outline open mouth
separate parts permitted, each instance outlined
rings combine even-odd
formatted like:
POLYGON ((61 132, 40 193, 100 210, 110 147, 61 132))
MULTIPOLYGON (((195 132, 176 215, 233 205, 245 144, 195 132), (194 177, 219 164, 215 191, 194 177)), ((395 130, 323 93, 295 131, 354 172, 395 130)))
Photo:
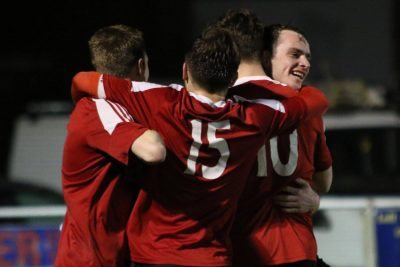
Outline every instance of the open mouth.
POLYGON ((299 71, 292 71, 291 74, 297 77, 302 80, 305 78, 306 74, 306 73, 299 71))

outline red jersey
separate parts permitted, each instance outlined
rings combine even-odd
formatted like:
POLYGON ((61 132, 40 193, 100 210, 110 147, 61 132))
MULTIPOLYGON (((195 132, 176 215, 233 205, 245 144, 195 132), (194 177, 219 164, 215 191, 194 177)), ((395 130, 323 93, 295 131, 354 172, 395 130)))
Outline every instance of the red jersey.
MULTIPOLYGON (((261 266, 274 265, 306 260, 316 260, 317 246, 313 231, 311 213, 285 213, 273 204, 271 197, 281 191, 283 187, 298 177, 302 177, 311 183, 314 172, 325 170, 331 166, 332 160, 326 141, 322 117, 314 117, 300 124, 298 128, 291 133, 272 138, 266 142, 264 147, 260 148, 257 165, 247 183, 246 188, 239 202, 238 209, 232 232, 232 238, 234 250, 234 266, 261 266)), ((251 85, 244 89, 242 85, 232 90, 232 94, 239 94, 245 97, 255 98, 251 85)), ((252 81, 253 86, 261 86, 268 88, 272 80, 267 77, 258 77, 259 81, 252 81)), ((272 95, 266 92, 268 96, 276 98, 284 98, 290 96, 286 91, 281 97, 272 95)), ((243 80, 253 79, 256 77, 248 77, 243 80)))
POLYGON ((79 90, 123 104, 137 121, 150 128, 156 130, 164 137, 167 154, 165 162, 148 170, 128 225, 128 235, 132 261, 151 264, 172 264, 188 266, 225 266, 230 264, 231 251, 229 233, 238 200, 250 171, 255 163, 257 151, 266 142, 264 138, 293 129, 297 126, 297 121, 305 118, 306 104, 301 97, 294 97, 284 103, 274 100, 257 99, 250 101, 241 98, 239 104, 229 100, 215 103, 203 96, 194 94, 179 85, 165 86, 142 82, 128 82, 105 74, 101 79, 97 73, 80 73, 74 80, 73 88, 75 96, 79 90))
POLYGON ((147 129, 133 122, 126 110, 119 105, 103 99, 94 99, 84 98, 78 102, 71 116, 69 121, 63 155, 62 172, 62 184, 67 210, 61 232, 55 264, 56 267, 91 266, 121 266, 130 260, 126 236, 126 225, 134 204, 134 196, 131 182, 126 175, 128 160, 132 158, 131 148, 132 142, 147 129))

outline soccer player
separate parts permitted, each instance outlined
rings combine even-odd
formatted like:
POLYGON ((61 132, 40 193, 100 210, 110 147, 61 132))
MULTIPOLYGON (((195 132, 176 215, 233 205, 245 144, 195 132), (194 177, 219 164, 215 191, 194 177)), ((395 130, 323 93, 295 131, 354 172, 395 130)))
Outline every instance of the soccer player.
MULTIPOLYGON (((266 72, 273 78, 288 85, 296 90, 301 90, 303 83, 307 76, 311 67, 310 60, 311 58, 310 47, 304 33, 299 29, 293 26, 280 24, 273 24, 264 28, 264 51, 266 54, 266 72)), ((319 193, 325 193, 329 191, 332 181, 332 165, 326 168, 322 167, 322 171, 316 170, 312 181, 314 189, 319 193)), ((317 125, 318 136, 325 152, 329 154, 325 136, 322 118, 314 118, 313 123, 317 125)), ((287 212, 298 212, 297 207, 290 206, 291 199, 284 196, 277 198, 278 202, 287 212)), ((314 164, 319 164, 321 159, 316 158, 314 164)), ((309 142, 313 142, 310 138, 309 142)))
MULTIPOLYGON (((292 228, 295 229, 307 228, 305 238, 309 238, 314 243, 314 238, 312 232, 311 216, 310 212, 314 212, 319 206, 319 201, 317 205, 309 205, 308 210, 306 205, 301 206, 298 199, 305 199, 297 194, 304 194, 308 192, 305 196, 320 200, 318 194, 329 192, 332 181, 332 161, 329 150, 327 146, 322 117, 316 117, 311 120, 301 124, 298 130, 298 134, 305 137, 300 139, 299 150, 312 150, 312 144, 314 144, 314 166, 311 166, 312 161, 308 161, 310 170, 314 167, 312 180, 297 179, 294 186, 289 186, 284 187, 283 194, 279 194, 275 199, 275 203, 281 206, 283 211, 291 213, 302 213, 306 219, 299 223, 296 219, 298 215, 295 214, 287 216, 292 228), (311 183, 317 194, 308 187, 311 183), (312 135, 306 134, 312 132, 312 135)), ((299 29, 293 26, 278 24, 274 24, 264 28, 264 45, 266 56, 266 71, 273 78, 290 86, 296 90, 301 90, 304 82, 309 72, 311 66, 310 62, 311 58, 310 46, 304 33, 299 29)), ((317 257, 317 266, 327 266, 321 259, 317 257)), ((294 233, 289 232, 291 229, 287 226, 288 233, 280 232, 281 236, 285 236, 294 233)), ((303 250, 303 259, 307 259, 306 248, 304 245, 303 250)), ((297 239, 297 245, 301 247, 300 240, 297 239)))
MULTIPOLYGON (((137 168, 141 162, 152 164, 162 162, 165 158, 166 151, 162 139, 157 132, 147 129, 136 122, 121 105, 102 99, 83 98, 76 105, 71 115, 64 147, 62 170, 62 178, 63 192, 67 210, 61 232, 55 264, 56 267, 91 266, 129 266, 130 262, 128 245, 126 235, 126 225, 135 200, 135 189, 137 177, 133 176, 131 169, 137 168)), ((141 31, 122 25, 116 25, 99 29, 90 39, 89 44, 92 62, 97 70, 136 80, 148 80, 148 70, 143 37, 141 31)))
MULTIPOLYGON (((183 78, 186 87, 175 85, 165 86, 142 82, 131 82, 108 75, 91 72, 78 73, 73 80, 72 90, 112 100, 124 105, 135 118, 146 127, 157 130, 163 136, 168 153, 165 162, 157 166, 151 166, 148 170, 128 225, 128 236, 133 266, 216 266, 227 266, 231 264, 231 254, 229 232, 236 208, 237 202, 256 159, 257 152, 267 137, 294 129, 300 121, 314 115, 321 115, 326 108, 326 99, 319 91, 310 89, 282 102, 274 100, 256 99, 251 101, 238 97, 238 103, 225 99, 229 86, 237 79, 237 69, 240 59, 235 43, 225 31, 211 30, 194 42, 191 50, 187 53, 183 67, 183 78)), ((271 82, 271 88, 292 93, 292 89, 271 82)))
MULTIPOLYGON (((239 203, 238 210, 232 232, 232 236, 234 251, 234 266, 270 266, 284 264, 284 266, 316 266, 316 243, 312 230, 311 213, 319 203, 318 195, 311 190, 310 183, 321 191, 325 191, 329 188, 331 176, 331 159, 329 151, 326 145, 321 116, 304 122, 292 133, 273 138, 267 141, 258 154, 257 166, 249 180, 239 203), (275 199, 275 204, 272 197, 283 191, 275 199)), ((253 84, 261 86, 267 81, 271 81, 264 71, 262 57, 262 47, 263 27, 256 15, 248 10, 231 10, 223 17, 218 20, 216 26, 227 29, 238 43, 241 51, 241 62, 236 86, 232 88, 230 93, 240 95, 248 98, 252 97, 253 91, 242 87, 243 82, 251 80, 253 84)), ((287 61, 282 58, 277 59, 274 49, 272 55, 273 73, 279 72, 283 76, 272 77, 290 85, 294 89, 299 90, 309 70, 309 47, 302 35, 296 35, 295 48, 291 42, 289 51, 279 51, 287 61), (291 60, 289 65, 284 64, 291 60), (277 64, 278 59, 281 64, 277 64)), ((290 95, 282 94, 281 99, 290 95)), ((276 46, 283 44, 279 42, 276 46)))

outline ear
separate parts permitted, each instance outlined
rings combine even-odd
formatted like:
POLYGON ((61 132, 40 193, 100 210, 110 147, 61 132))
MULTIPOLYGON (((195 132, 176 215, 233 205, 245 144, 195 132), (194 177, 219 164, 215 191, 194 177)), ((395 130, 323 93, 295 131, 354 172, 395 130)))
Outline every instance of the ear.
POLYGON ((187 82, 189 77, 188 72, 188 68, 186 63, 183 63, 182 70, 182 77, 183 81, 187 82))
POLYGON ((141 80, 144 74, 141 73, 144 73, 144 69, 141 68, 141 65, 144 63, 142 58, 139 59, 139 60, 135 62, 132 67, 131 66, 130 72, 126 78, 131 79, 129 80, 139 81, 141 80))
POLYGON ((268 76, 271 76, 272 74, 272 66, 271 62, 272 58, 272 54, 268 51, 264 50, 262 54, 262 60, 261 60, 263 68, 265 72, 268 76))
POLYGON ((145 62, 143 58, 139 58, 137 65, 138 67, 138 73, 140 77, 144 77, 145 73, 145 62))

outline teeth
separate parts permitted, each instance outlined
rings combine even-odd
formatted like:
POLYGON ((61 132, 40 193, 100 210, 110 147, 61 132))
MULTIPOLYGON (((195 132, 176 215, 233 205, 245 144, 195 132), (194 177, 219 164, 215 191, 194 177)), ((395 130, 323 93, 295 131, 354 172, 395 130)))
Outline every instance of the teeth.
POLYGON ((304 73, 296 71, 295 70, 292 74, 302 79, 304 78, 304 73))

